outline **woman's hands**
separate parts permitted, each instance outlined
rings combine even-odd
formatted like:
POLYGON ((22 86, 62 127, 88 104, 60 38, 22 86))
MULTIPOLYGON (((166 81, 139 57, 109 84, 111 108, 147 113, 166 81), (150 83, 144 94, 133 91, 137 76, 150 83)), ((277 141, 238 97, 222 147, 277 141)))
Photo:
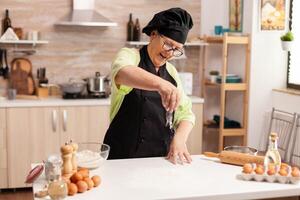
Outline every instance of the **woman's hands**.
POLYGON ((191 163, 192 160, 187 148, 186 143, 188 136, 191 131, 193 126, 191 122, 190 121, 182 120, 179 124, 176 130, 176 132, 170 145, 170 149, 167 156, 167 159, 171 162, 175 164, 178 162, 181 164, 187 163, 191 163))
POLYGON ((161 96, 162 102, 162 104, 166 110, 166 111, 171 112, 175 111, 177 108, 180 102, 181 95, 178 89, 172 84, 170 82, 163 79, 160 79, 158 86, 158 92, 161 96))
POLYGON ((187 148, 185 141, 181 138, 179 134, 175 134, 175 135, 171 143, 169 152, 167 156, 167 159, 174 164, 178 164, 176 163, 182 164, 187 163, 191 163, 192 160, 187 148))

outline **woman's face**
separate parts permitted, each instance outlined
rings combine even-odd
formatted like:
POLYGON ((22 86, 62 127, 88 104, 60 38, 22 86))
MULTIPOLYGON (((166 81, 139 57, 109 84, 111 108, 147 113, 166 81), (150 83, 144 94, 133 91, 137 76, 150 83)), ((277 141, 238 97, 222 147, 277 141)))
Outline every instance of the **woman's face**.
POLYGON ((152 62, 157 68, 165 64, 167 60, 171 58, 175 55, 177 55, 182 54, 183 50, 182 51, 183 45, 183 44, 177 42, 167 37, 160 34, 156 31, 153 31, 150 37, 150 43, 148 46, 148 51, 150 58, 152 62))

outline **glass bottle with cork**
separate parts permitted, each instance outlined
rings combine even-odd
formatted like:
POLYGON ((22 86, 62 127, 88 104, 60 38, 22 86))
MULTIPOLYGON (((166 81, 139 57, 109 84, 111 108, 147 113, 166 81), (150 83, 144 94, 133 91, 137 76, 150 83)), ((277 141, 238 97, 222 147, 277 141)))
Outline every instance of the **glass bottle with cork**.
POLYGON ((133 41, 134 33, 134 24, 132 18, 132 13, 130 13, 129 18, 129 20, 127 24, 127 41, 133 41))
POLYGON ((141 36, 140 27, 139 20, 137 17, 134 27, 133 41, 140 41, 140 34, 141 36))
POLYGON ((12 27, 11 22, 11 20, 9 16, 9 11, 7 8, 5 12, 5 17, 2 22, 2 34, 4 34, 7 29, 12 27))
POLYGON ((280 167, 281 163, 281 157, 277 147, 278 143, 278 137, 277 133, 273 132, 272 132, 269 137, 269 140, 268 149, 265 156, 264 161, 264 166, 267 167, 271 164, 272 165, 280 167))
POLYGON ((55 200, 59 200, 63 199, 67 196, 68 192, 68 190, 66 182, 62 179, 61 174, 62 159, 58 159, 52 162, 53 166, 53 175, 51 178, 48 188, 48 193, 51 199, 55 200))

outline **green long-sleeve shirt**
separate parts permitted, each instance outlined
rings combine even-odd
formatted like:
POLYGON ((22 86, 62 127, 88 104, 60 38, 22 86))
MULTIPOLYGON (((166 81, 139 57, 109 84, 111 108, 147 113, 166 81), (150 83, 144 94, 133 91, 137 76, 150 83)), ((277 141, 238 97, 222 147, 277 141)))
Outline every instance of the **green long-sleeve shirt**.
MULTIPOLYGON (((117 54, 112 64, 112 71, 111 75, 112 85, 111 106, 110 111, 110 122, 115 117, 120 108, 125 97, 133 88, 125 85, 120 85, 118 89, 115 83, 115 77, 118 72, 122 67, 129 66, 138 66, 140 59, 140 55, 138 50, 133 48, 122 48, 117 54)), ((178 107, 175 112, 174 119, 174 124, 176 128, 180 122, 184 120, 190 121, 193 125, 195 122, 195 117, 191 109, 192 105, 190 98, 184 93, 181 82, 176 69, 171 63, 167 62, 166 64, 166 68, 168 72, 173 78, 177 82, 177 87, 181 94, 181 99, 178 107)))

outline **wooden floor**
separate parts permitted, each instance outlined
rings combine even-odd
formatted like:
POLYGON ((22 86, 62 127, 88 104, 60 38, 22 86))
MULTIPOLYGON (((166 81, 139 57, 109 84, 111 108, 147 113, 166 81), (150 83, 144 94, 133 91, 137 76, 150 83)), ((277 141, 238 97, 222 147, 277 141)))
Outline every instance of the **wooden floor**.
POLYGON ((22 188, 20 189, 16 189, 15 191, 11 189, 2 189, 0 193, 0 200, 31 200, 33 199, 33 195, 32 188, 22 188))

